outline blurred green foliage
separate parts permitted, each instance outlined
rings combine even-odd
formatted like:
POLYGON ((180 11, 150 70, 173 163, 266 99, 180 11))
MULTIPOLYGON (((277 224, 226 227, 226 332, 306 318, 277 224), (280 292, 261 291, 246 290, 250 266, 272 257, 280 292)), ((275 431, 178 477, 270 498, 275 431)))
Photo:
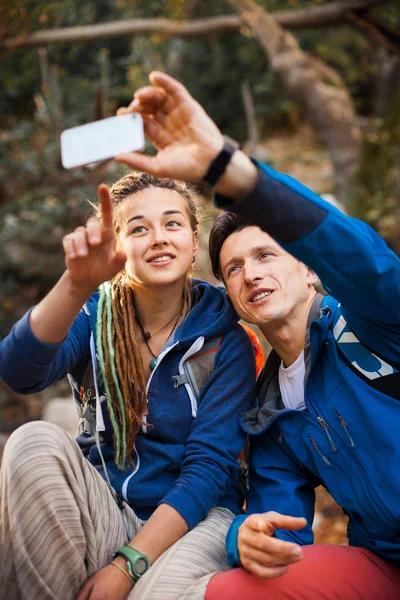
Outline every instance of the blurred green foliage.
MULTIPOLYGON (((302 114, 269 71, 266 58, 255 38, 246 30, 241 33, 189 39, 166 39, 157 34, 136 36, 69 44, 50 44, 47 49, 27 48, 0 51, 0 224, 0 335, 4 334, 12 321, 49 289, 63 269, 62 236, 83 221, 88 211, 87 199, 94 200, 98 182, 116 179, 122 169, 113 164, 97 170, 65 172, 60 163, 59 135, 62 129, 114 114, 117 107, 129 103, 135 89, 147 82, 149 72, 155 68, 165 70, 184 82, 192 93, 204 106, 224 132, 244 143, 248 135, 240 86, 245 80, 250 87, 261 138, 281 127, 296 127, 303 119, 302 114)), ((366 140, 365 163, 360 172, 360 185, 353 191, 357 213, 377 225, 382 216, 387 217, 395 202, 394 195, 399 116, 375 115, 376 86, 379 70, 376 46, 352 26, 298 31, 296 35, 302 48, 319 57, 339 70, 350 90, 360 116, 373 124, 365 129, 375 131, 376 143, 366 140), (372 211, 378 206, 384 207, 381 212, 372 211), (380 174, 374 177, 379 164, 380 174)), ((84 0, 4 0, 0 9, 0 38, 23 36, 41 30, 138 18, 192 19, 231 13, 228 6, 223 0, 84 0)), ((269 11, 306 8, 326 4, 327 0, 257 0, 269 11)), ((398 3, 394 2, 369 11, 383 24, 400 30, 398 3)))

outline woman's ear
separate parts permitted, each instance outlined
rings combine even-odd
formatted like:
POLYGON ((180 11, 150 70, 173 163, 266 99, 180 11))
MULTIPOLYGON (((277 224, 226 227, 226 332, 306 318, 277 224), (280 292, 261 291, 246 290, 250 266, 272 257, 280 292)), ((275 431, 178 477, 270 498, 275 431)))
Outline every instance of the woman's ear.
POLYGON ((193 232, 193 253, 196 254, 199 248, 199 235, 197 230, 193 232))

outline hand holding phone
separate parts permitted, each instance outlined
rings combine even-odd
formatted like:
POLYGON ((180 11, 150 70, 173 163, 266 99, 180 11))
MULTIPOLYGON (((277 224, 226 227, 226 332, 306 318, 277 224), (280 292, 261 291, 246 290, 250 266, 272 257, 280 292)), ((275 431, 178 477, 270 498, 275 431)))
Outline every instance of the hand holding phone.
POLYGON ((71 169, 114 158, 117 154, 141 150, 144 146, 144 141, 143 123, 141 115, 137 113, 131 113, 109 118, 65 130, 61 135, 61 155, 63 168, 71 169))

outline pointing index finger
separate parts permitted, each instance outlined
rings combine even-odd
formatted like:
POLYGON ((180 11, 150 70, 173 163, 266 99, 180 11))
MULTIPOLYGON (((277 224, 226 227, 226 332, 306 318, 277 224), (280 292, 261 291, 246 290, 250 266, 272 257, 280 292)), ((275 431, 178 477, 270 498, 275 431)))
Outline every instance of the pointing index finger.
POLYGON ((101 214, 102 222, 104 227, 113 227, 113 211, 109 189, 105 184, 100 184, 98 188, 98 193, 99 197, 101 214))
POLYGON ((284 515, 274 512, 267 512, 262 515, 262 519, 264 520, 265 524, 271 526, 274 530, 279 529, 295 530, 299 530, 305 527, 307 523, 306 519, 302 517, 295 517, 284 515))

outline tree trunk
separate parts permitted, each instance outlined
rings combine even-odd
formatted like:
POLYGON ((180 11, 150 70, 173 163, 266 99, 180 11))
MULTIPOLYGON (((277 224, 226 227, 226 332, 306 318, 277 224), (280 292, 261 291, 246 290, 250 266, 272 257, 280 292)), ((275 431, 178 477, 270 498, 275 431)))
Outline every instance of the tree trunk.
POLYGON ((383 117, 398 94, 400 94, 400 56, 385 48, 379 48, 376 54, 376 62, 378 66, 374 85, 373 114, 378 116, 383 117))
POLYGON ((320 60, 303 51, 294 36, 282 28, 273 17, 253 0, 226 0, 242 19, 255 33, 268 58, 272 71, 277 74, 290 95, 303 104, 311 121, 331 152, 334 169, 335 194, 345 203, 349 185, 359 166, 361 134, 352 100, 348 90, 340 75, 333 69, 320 60))

